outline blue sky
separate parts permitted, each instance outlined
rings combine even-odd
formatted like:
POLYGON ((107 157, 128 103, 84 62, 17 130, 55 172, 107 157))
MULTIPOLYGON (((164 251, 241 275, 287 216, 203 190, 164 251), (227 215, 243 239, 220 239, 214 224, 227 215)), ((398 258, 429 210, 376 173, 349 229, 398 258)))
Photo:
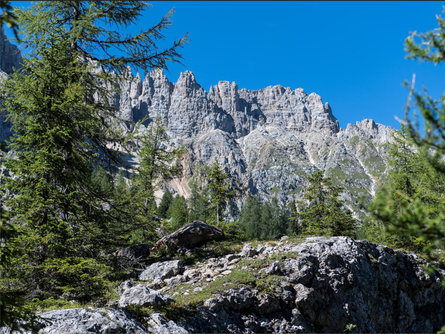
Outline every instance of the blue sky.
POLYGON ((410 79, 416 72, 416 87, 420 89, 424 85, 434 97, 443 94, 445 67, 405 59, 404 41, 411 31, 426 32, 437 27, 435 15, 442 13, 444 2, 291 2, 248 1, 244 2, 156 1, 132 31, 137 32, 148 27, 157 21, 174 6, 176 11, 172 18, 173 23, 165 34, 168 41, 178 38, 188 31, 190 43, 182 50, 184 65, 171 64, 167 76, 175 83, 181 71, 188 70, 194 72, 198 82, 207 90, 221 80, 235 81, 239 88, 256 89, 278 84, 294 89, 303 88, 307 93, 316 92, 324 101, 329 103, 342 128, 365 118, 372 118, 380 123, 400 128, 395 116, 402 118, 408 93, 402 82, 410 79))

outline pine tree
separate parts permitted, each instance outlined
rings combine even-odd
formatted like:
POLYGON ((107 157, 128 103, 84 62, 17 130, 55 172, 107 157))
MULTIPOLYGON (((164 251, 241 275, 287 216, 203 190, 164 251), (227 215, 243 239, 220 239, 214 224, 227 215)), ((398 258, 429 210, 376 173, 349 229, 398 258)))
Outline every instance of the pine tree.
POLYGON ((366 223, 365 230, 369 239, 395 247, 407 248, 416 251, 422 251, 431 245, 428 240, 416 227, 439 218, 445 210, 445 199, 443 195, 445 191, 445 175, 437 171, 429 162, 422 152, 417 149, 414 143, 410 138, 406 128, 402 126, 402 131, 397 133, 393 137, 393 143, 389 152, 391 157, 390 163, 391 169, 387 182, 378 189, 376 196, 368 209, 370 213, 370 217, 366 223))
POLYGON ((217 225, 219 225, 220 220, 224 220, 224 212, 230 199, 234 196, 234 191, 231 190, 228 178, 228 174, 224 172, 224 171, 217 160, 210 168, 208 172, 209 190, 210 199, 211 203, 211 208, 214 213, 214 218, 217 225))
MULTIPOLYGON (((445 152, 445 141, 444 137, 445 125, 445 106, 444 101, 445 93, 440 99, 435 99, 428 95, 425 89, 420 93, 414 89, 414 76, 405 112, 407 131, 410 139, 414 142, 420 155, 430 166, 430 172, 434 176, 439 176, 436 180, 435 194, 428 196, 438 197, 433 202, 440 203, 433 212, 431 206, 425 205, 425 200, 420 198, 413 198, 409 206, 405 206, 403 212, 404 220, 392 220, 388 225, 392 230, 410 234, 422 240, 428 240, 428 243, 423 250, 429 255, 433 254, 435 249, 445 249, 445 208, 442 203, 443 189, 437 190, 437 186, 442 187, 445 173, 445 165, 443 159, 445 152), (410 119, 411 101, 414 97, 415 116, 414 124, 410 119), (417 120, 417 112, 420 112, 422 131, 417 120)), ((405 44, 408 58, 440 64, 445 61, 445 19, 437 14, 438 28, 423 34, 415 32, 406 39, 405 44)), ((428 190, 429 186, 426 182, 423 190, 428 190)))
POLYGON ((116 248, 116 234, 109 233, 115 221, 105 204, 110 202, 110 198, 103 198, 91 178, 92 172, 108 161, 119 163, 119 157, 108 145, 122 138, 111 126, 116 115, 113 107, 109 102, 120 77, 128 65, 143 68, 165 66, 166 61, 178 59, 177 49, 184 43, 183 39, 162 52, 153 47, 161 36, 161 32, 169 23, 168 17, 163 18, 158 25, 138 35, 122 38, 120 33, 105 28, 118 25, 121 29, 134 22, 147 4, 137 1, 93 2, 71 1, 47 1, 36 3, 25 11, 18 11, 19 24, 22 29, 22 44, 29 51, 21 69, 2 84, 2 102, 9 114, 15 132, 9 147, 17 154, 5 164, 15 177, 8 179, 7 189, 13 194, 7 205, 12 208, 11 218, 20 231, 14 242, 22 248, 21 256, 14 259, 16 276, 26 283, 29 294, 39 298, 64 295, 68 298, 85 301, 102 295, 107 288, 106 274, 110 269, 100 261, 100 250, 116 248), (118 48, 124 51, 122 57, 113 54, 118 48))
POLYGON ((206 221, 210 216, 210 199, 208 193, 208 189, 204 187, 199 187, 197 181, 191 180, 189 184, 191 190, 191 194, 188 200, 189 212, 189 222, 197 220, 206 221))
POLYGON ((269 204, 272 217, 269 225, 269 229, 268 238, 274 238, 281 235, 285 235, 288 230, 290 222, 289 220, 290 214, 286 207, 280 206, 276 197, 275 196, 269 204))
POLYGON ((243 231, 248 239, 253 239, 262 237, 264 233, 262 222, 262 204, 258 197, 252 195, 250 193, 241 209, 240 214, 240 226, 243 231))
POLYGON ((324 177, 322 170, 318 170, 308 177, 309 185, 305 190, 302 201, 299 202, 300 210, 296 215, 301 230, 308 234, 334 236, 344 235, 347 236, 355 237, 356 222, 349 210, 345 208, 344 202, 339 197, 343 188, 334 185, 329 177, 324 177))
POLYGON ((170 212, 171 218, 170 226, 174 230, 178 229, 184 225, 188 222, 188 209, 186 201, 184 197, 179 195, 175 196, 171 204, 170 212))
POLYGON ((143 238, 147 238, 148 234, 154 231, 156 222, 154 216, 157 212, 156 204, 154 194, 155 189, 163 182, 179 175, 182 171, 182 167, 177 162, 178 159, 184 152, 183 148, 167 148, 168 136, 162 124, 160 119, 156 119, 150 123, 146 130, 136 136, 140 146, 138 153, 140 163, 132 182, 135 191, 134 202, 136 206, 132 214, 141 228, 145 230, 143 238))
POLYGON ((170 218, 170 214, 169 209, 171 205, 173 198, 173 196, 169 190, 167 189, 164 193, 162 197, 161 201, 158 208, 158 216, 161 218, 170 218))

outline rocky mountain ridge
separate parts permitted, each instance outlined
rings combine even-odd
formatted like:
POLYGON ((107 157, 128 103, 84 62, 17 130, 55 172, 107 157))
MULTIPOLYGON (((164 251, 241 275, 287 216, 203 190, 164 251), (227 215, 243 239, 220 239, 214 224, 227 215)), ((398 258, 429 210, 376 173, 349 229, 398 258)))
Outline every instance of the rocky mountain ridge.
POLYGON ((253 193, 267 199, 277 196, 282 203, 299 196, 308 173, 320 168, 346 188, 345 199, 357 213, 360 200, 369 200, 374 194, 377 183, 381 180, 387 168, 386 144, 391 141, 392 128, 376 123, 372 120, 366 119, 353 125, 349 124, 345 130, 341 129, 328 103, 324 103, 317 93, 306 94, 301 88, 294 90, 280 86, 271 86, 258 90, 238 89, 236 82, 221 81, 207 92, 198 84, 193 73, 189 71, 182 72, 176 84, 171 83, 162 71, 157 70, 147 74, 144 80, 139 76, 128 75, 128 79, 122 84, 119 105, 121 115, 129 124, 148 116, 148 122, 158 117, 162 120, 173 143, 184 146, 188 151, 183 161, 184 173, 182 180, 171 182, 170 187, 179 194, 187 196, 189 192, 187 181, 192 177, 200 164, 209 165, 218 160, 230 175, 242 194, 253 193))
MULTIPOLYGON (((193 73, 189 71, 182 72, 176 83, 170 82, 162 70, 153 70, 142 79, 139 73, 135 76, 128 72, 126 79, 121 83, 121 91, 114 100, 128 132, 134 130, 132 123, 147 117, 149 122, 158 117, 164 122, 172 144, 185 146, 187 152, 182 161, 184 172, 182 178, 173 180, 168 186, 171 190, 187 197, 190 193, 189 182, 200 164, 209 165, 218 160, 230 175, 242 198, 248 193, 257 194, 264 199, 270 199, 275 196, 283 203, 300 196, 308 174, 318 168, 323 170, 346 189, 343 195, 351 209, 360 215, 360 201, 369 201, 374 194, 377 183, 384 177, 387 167, 386 145, 391 139, 392 128, 379 124, 368 118, 353 125, 349 124, 345 130, 341 129, 328 103, 323 103, 322 98, 315 93, 308 94, 300 88, 294 90, 277 85, 258 90, 239 89, 235 82, 221 81, 207 92, 199 85, 193 73)), ((8 42, 2 28, 0 32, 0 68, 4 75, 20 64, 20 54, 17 47, 8 42)), ((1 121, 0 135, 2 142, 10 136, 10 126, 1 121)), ((137 150, 132 159, 137 163, 137 150)))

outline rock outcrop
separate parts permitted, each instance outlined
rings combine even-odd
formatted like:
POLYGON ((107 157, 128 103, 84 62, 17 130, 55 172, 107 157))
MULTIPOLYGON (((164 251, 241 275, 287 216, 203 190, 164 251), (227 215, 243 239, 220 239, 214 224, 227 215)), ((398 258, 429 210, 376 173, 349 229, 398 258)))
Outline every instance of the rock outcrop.
MULTIPOLYGON (((40 334, 62 334, 101 333, 108 333, 125 334, 129 333, 136 334, 144 334, 148 333, 147 327, 137 321, 125 310, 116 308, 112 309, 102 308, 73 308, 69 309, 53 310, 39 314, 40 319, 39 322, 42 328, 37 332, 40 334)), ((11 333, 8 329, 4 328, 0 328, 0 333, 5 334, 11 333)), ((14 331, 13 333, 30 334, 33 332, 22 331, 18 332, 14 331)))
POLYGON ((181 261, 177 260, 171 260, 173 261, 158 262, 154 263, 148 267, 140 274, 139 279, 142 281, 149 281, 157 279, 165 279, 179 274, 184 271, 184 267, 181 261))
POLYGON ((302 244, 296 244, 288 241, 280 242, 271 245, 245 246, 240 254, 234 254, 207 262, 199 267, 200 273, 191 275, 186 270, 182 276, 194 276, 179 280, 176 287, 166 286, 160 290, 166 293, 177 292, 171 296, 176 299, 195 298, 196 294, 205 295, 213 290, 213 297, 203 300, 201 305, 196 306, 195 315, 187 318, 178 324, 190 332, 224 332, 237 333, 278 332, 282 333, 315 332, 379 332, 428 333, 437 331, 445 322, 445 291, 441 283, 445 276, 445 271, 440 270, 428 275, 423 268, 427 263, 415 255, 403 253, 365 241, 354 241, 347 237, 326 238, 307 238, 302 244), (192 280, 193 286, 182 290, 187 284, 187 280, 192 280), (222 286, 219 291, 215 286, 222 286))
POLYGON ((144 307, 170 303, 172 299, 168 297, 163 295, 157 291, 149 288, 141 284, 139 284, 125 289, 118 303, 119 307, 123 307, 122 308, 134 305, 139 306, 144 306, 144 307))
MULTIPOLYGON (((403 253, 365 241, 355 241, 347 237, 317 237, 298 242, 288 239, 256 245, 246 244, 240 252, 201 261, 165 276, 161 275, 153 276, 154 281, 136 285, 126 280, 118 290, 122 295, 113 308, 82 308, 50 311, 40 314, 44 327, 40 333, 182 333, 314 333, 368 332, 373 333, 436 333, 445 323, 445 290, 441 283, 445 278, 445 271, 440 269, 430 272, 425 270, 427 263, 416 255, 403 253), (142 315, 136 311, 139 307, 151 307, 153 311, 142 315)), ((9 333, 4 327, 0 333, 9 333)), ((154 269, 153 265, 146 270, 154 269)))

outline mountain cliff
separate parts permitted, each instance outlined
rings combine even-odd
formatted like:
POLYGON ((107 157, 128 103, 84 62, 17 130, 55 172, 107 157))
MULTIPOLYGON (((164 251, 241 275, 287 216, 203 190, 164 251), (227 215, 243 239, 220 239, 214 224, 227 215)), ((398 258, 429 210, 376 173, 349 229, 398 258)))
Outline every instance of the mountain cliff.
POLYGON ((323 103, 322 98, 315 93, 308 94, 300 88, 294 90, 277 85, 258 90, 239 89, 235 82, 221 81, 207 92, 199 85, 193 73, 189 71, 183 72, 176 83, 171 83, 162 71, 156 70, 146 75, 143 81, 140 76, 128 75, 128 79, 122 83, 119 104, 121 115, 127 122, 134 122, 148 116, 148 122, 158 117, 162 119, 172 142, 176 145, 183 145, 188 151, 183 161, 184 174, 182 179, 171 182, 170 187, 186 197, 189 193, 187 181, 192 177, 200 164, 208 165, 217 160, 223 165, 242 194, 249 192, 268 200, 275 196, 282 202, 297 198, 302 191, 307 174, 319 167, 345 188, 344 197, 352 210, 359 214, 359 201, 368 200, 374 195, 376 185, 385 174, 387 167, 387 156, 385 147, 390 140, 393 129, 366 119, 353 125, 349 124, 345 130, 341 129, 328 103, 323 103))
MULTIPOLYGON (((171 83, 161 69, 146 74, 143 80, 139 74, 135 76, 129 72, 121 84, 121 92, 116 95, 115 103, 129 131, 133 131, 132 123, 147 118, 146 125, 158 116, 164 123, 173 145, 183 145, 187 152, 182 161, 184 169, 183 178, 171 181, 169 187, 175 192, 188 196, 190 192, 188 182, 196 173, 198 165, 208 165, 218 160, 230 174, 233 184, 237 187, 239 195, 244 196, 248 193, 257 194, 265 200, 276 196, 282 203, 298 198, 305 185, 307 174, 318 168, 323 170, 345 189, 343 196, 350 208, 360 215, 360 201, 369 201, 374 194, 377 183, 384 177, 387 167, 387 156, 385 147, 390 140, 393 129, 368 119, 341 129, 328 103, 323 103, 322 98, 315 93, 307 94, 302 88, 294 89, 278 85, 256 90, 239 89, 235 82, 221 81, 206 92, 200 85, 191 71, 182 72, 176 83, 171 83)), ((0 28, 0 75, 6 75, 19 65, 21 58, 18 48, 7 41, 3 28, 0 28)), ((10 135, 10 126, 2 120, 0 128, 0 140, 4 142, 10 135)), ((132 158, 137 161, 137 150, 132 158)))

